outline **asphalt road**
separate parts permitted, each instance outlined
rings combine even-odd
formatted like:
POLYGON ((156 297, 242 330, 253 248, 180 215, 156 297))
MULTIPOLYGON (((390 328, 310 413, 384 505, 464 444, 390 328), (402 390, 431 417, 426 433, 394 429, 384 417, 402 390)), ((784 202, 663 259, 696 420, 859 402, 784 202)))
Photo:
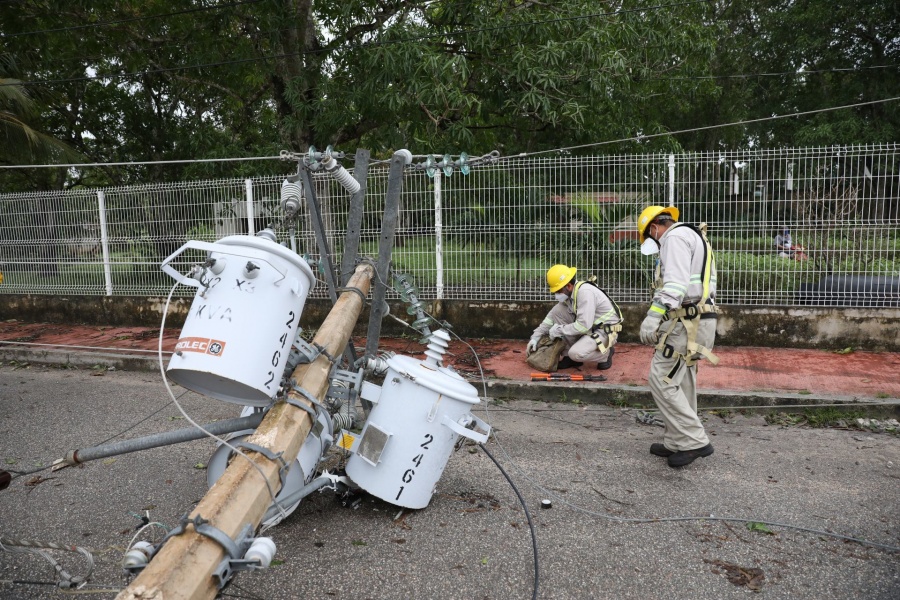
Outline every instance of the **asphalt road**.
MULTIPOLYGON (((751 531, 745 523, 713 520, 631 523, 620 519, 698 516, 740 518, 789 524, 900 548, 900 437, 854 431, 768 427, 761 416, 707 416, 716 454, 677 471, 647 452, 651 442, 661 439, 661 428, 637 423, 631 410, 617 408, 528 401, 497 404, 475 413, 493 425, 496 436, 487 446, 525 497, 537 536, 540 599, 743 599, 755 589, 765 598, 817 599, 900 599, 900 553, 772 525, 769 532, 751 531), (539 508, 543 498, 553 499, 552 509, 539 508)), ((481 448, 468 444, 452 456, 428 508, 408 512, 366 496, 355 509, 343 507, 331 491, 312 495, 285 521, 269 531, 277 546, 277 563, 265 571, 239 574, 226 592, 229 597, 268 599, 317 598, 354 599, 530 599, 535 584, 532 540, 526 516, 507 480, 481 448)), ((114 591, 126 585, 118 562, 143 513, 171 528, 207 492, 204 469, 214 442, 203 440, 93 462, 81 467, 17 478, 0 496, 0 537, 90 547, 97 562, 90 584, 114 591)), ((0 366, 0 468, 28 469, 62 456, 67 450, 92 446, 125 431, 122 439, 183 427, 186 421, 169 401, 158 374, 36 368, 19 369, 0 366)), ((58 598, 62 594, 49 586, 10 581, 53 582, 53 569, 39 557, 0 551, 0 599, 58 598)), ((189 393, 181 397, 186 409, 199 423, 237 416, 239 407, 189 393)), ((52 552, 73 575, 83 571, 84 560, 70 552, 52 552)), ((80 597, 113 598, 116 592, 95 592, 80 597)))

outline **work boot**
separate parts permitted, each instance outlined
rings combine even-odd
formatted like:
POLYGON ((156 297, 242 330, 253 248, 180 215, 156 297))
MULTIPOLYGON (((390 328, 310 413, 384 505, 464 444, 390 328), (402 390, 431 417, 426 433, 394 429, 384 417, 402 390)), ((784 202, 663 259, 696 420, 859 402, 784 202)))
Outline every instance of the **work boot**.
POLYGON ((603 370, 609 370, 612 366, 612 361, 615 350, 615 347, 609 349, 607 360, 597 364, 597 369, 602 371, 603 370))
POLYGON ((711 444, 708 444, 701 448, 691 450, 674 452, 667 460, 670 467, 676 468, 685 466, 693 462, 696 458, 709 456, 709 455, 713 454, 713 448, 711 444))
POLYGON ((566 369, 578 367, 582 366, 582 362, 573 361, 570 357, 566 356, 561 359, 558 363, 557 369, 566 369))
POLYGON ((676 453, 675 452, 667 448, 661 443, 653 443, 650 447, 650 453, 656 456, 663 457, 668 457, 676 453))

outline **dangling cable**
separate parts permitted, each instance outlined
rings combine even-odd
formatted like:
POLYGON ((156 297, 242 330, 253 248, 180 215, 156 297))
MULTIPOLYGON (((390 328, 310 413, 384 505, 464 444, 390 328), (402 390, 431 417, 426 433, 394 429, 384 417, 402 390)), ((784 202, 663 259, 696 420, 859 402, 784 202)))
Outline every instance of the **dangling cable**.
POLYGON ((285 510, 277 500, 275 491, 260 467, 238 448, 206 430, 189 416, 178 401, 170 387, 163 363, 162 348, 165 322, 170 302, 178 283, 177 281, 170 290, 163 310, 158 341, 158 361, 164 385, 172 401, 187 421, 206 435, 224 445, 247 460, 261 476, 272 500, 272 504, 278 508, 281 513, 282 518, 288 518, 285 510))
POLYGON ((539 567, 537 538, 533 522, 525 500, 515 484, 500 464, 488 450, 484 444, 477 444, 494 463, 509 483, 518 498, 523 509, 529 526, 532 540, 533 559, 534 569, 534 582, 532 598, 536 600, 538 596, 539 586, 539 567))
POLYGON ((18 540, 0 537, 0 550, 15 553, 25 553, 34 554, 48 561, 60 577, 57 586, 62 589, 70 589, 79 587, 85 584, 92 573, 95 565, 93 555, 87 549, 77 546, 66 546, 48 542, 39 542, 23 540, 18 540), (51 556, 44 550, 56 550, 80 553, 87 561, 88 565, 87 572, 82 576, 72 576, 51 556))

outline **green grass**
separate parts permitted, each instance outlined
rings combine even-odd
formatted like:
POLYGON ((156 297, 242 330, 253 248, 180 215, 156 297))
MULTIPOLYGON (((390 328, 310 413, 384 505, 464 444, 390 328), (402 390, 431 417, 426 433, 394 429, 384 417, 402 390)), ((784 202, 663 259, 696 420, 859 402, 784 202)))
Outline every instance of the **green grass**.
MULTIPOLYGON (((459 285, 477 282, 486 284, 510 282, 525 283, 540 283, 543 279, 542 275, 548 267, 547 260, 533 257, 520 257, 517 261, 510 252, 487 248, 482 244, 462 245, 444 242, 442 255, 445 285, 459 285), (542 276, 535 277, 534 273, 538 273, 542 276)), ((418 286, 434 284, 434 274, 437 270, 434 243, 433 238, 406 238, 402 246, 394 246, 392 260, 396 272, 412 274, 418 286)), ((376 243, 361 244, 360 255, 377 256, 378 251, 376 243)))
POLYGON ((769 425, 791 426, 805 426, 813 428, 844 427, 853 427, 856 419, 866 416, 862 411, 832 407, 807 408, 801 413, 785 413, 781 412, 766 414, 765 419, 769 425))
MULTIPOLYGON (((575 234, 541 230, 536 224, 534 230, 514 236, 500 229, 494 238, 489 232, 479 231, 480 242, 473 235, 467 244, 458 236, 446 236, 443 245, 443 283, 447 286, 512 286, 543 289, 545 271, 553 261, 578 266, 580 274, 602 273, 604 288, 645 290, 652 266, 652 259, 641 256, 634 241, 610 245, 604 235, 592 230, 575 234)), ((857 273, 876 276, 896 276, 900 271, 900 236, 894 233, 849 240, 836 234, 818 241, 830 254, 812 249, 806 262, 781 258, 771 250, 771 240, 764 236, 723 238, 715 235, 712 241, 716 254, 719 295, 722 302, 738 302, 749 291, 755 303, 793 299, 801 284, 818 282, 825 273, 857 273)), ((103 265, 95 263, 60 264, 53 273, 38 272, 36 266, 29 266, 30 271, 17 271, 7 264, 0 292, 61 294, 74 292, 100 296, 106 293, 103 265)), ((174 282, 161 272, 148 242, 119 245, 112 251, 110 269, 114 294, 165 293, 174 282)), ((392 261, 396 272, 411 274, 419 286, 434 286, 437 269, 434 237, 425 235, 399 239, 393 250, 392 261)), ((377 241, 361 243, 360 255, 374 257, 378 254, 377 241)))

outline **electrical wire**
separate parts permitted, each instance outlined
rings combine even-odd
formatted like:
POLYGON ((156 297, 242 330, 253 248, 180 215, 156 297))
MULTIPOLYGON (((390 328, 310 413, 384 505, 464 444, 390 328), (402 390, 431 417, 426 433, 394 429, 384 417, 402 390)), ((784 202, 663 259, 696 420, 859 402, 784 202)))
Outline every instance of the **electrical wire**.
POLYGON ((88 167, 131 166, 167 164, 185 164, 208 163, 233 162, 270 160, 283 160, 281 156, 256 156, 254 157, 224 158, 206 159, 191 159, 148 161, 139 161, 96 163, 77 163, 59 164, 27 165, 0 165, 0 169, 44 168, 65 168, 88 167))
MULTIPOLYGON (((900 547, 866 540, 811 528, 778 522, 747 518, 706 516, 630 518, 613 516, 609 514, 590 510, 570 502, 532 479, 516 462, 501 443, 495 431, 492 430, 492 437, 507 459, 532 486, 563 504, 579 512, 620 523, 639 524, 697 521, 716 521, 749 524, 756 523, 768 526, 794 530, 852 542, 892 552, 900 552, 900 547)), ((479 357, 472 346, 451 330, 451 334, 468 347, 472 352, 480 373, 484 397, 488 397, 486 381, 479 357)), ((488 403, 484 403, 486 422, 490 424, 488 403)), ((432 319, 437 323, 441 322, 433 316, 425 312, 432 319)))
POLYGON ((178 281, 172 286, 163 309, 158 342, 158 361, 163 382, 172 401, 188 422, 207 436, 227 447, 233 452, 243 457, 260 475, 268 491, 273 505, 278 508, 283 519, 288 516, 285 510, 277 500, 276 493, 262 469, 242 451, 224 439, 212 434, 191 418, 178 401, 170 387, 163 362, 162 349, 165 322, 171 300, 178 283, 178 281))
MULTIPOLYGON (((537 537, 533 522, 525 500, 518 488, 508 474, 496 459, 483 444, 477 444, 494 463, 506 479, 516 495, 524 511, 528 523, 532 541, 533 563, 534 567, 533 600, 537 600, 539 588, 539 557, 537 537)), ((486 381, 480 362, 474 348, 450 330, 450 333, 470 349, 475 357, 481 376, 486 397, 486 381)), ((421 311, 441 327, 442 323, 432 315, 425 310, 421 311)), ((377 280, 387 287, 387 283, 380 277, 377 270, 373 271, 377 280)), ((411 325, 400 319, 391 315, 397 321, 413 329, 411 325)))
POLYGON ((537 540, 535 528, 525 500, 518 488, 508 474, 496 459, 485 446, 485 444, 477 444, 494 463, 509 483, 518 498, 523 509, 528 523, 532 541, 534 571, 533 600, 537 600, 539 589, 539 565, 537 540))
MULTIPOLYGON (((817 114, 892 102, 900 100, 900 96, 846 105, 836 106, 773 116, 698 127, 653 134, 647 134, 592 143, 531 152, 525 152, 505 157, 489 154, 483 156, 492 156, 490 162, 494 163, 553 153, 565 153, 577 150, 631 141, 640 142, 656 138, 749 124, 817 114)), ((0 165, 0 169, 77 167, 118 166, 131 166, 157 164, 172 164, 266 160, 283 160, 282 156, 260 157, 148 161, 140 161, 113 163, 92 163, 37 165, 0 165)), ((390 161, 372 161, 372 165, 390 161)))
POLYGON ((860 72, 879 69, 893 69, 900 68, 900 64, 892 64, 890 65, 876 65, 860 67, 855 67, 819 69, 814 69, 799 71, 752 73, 721 75, 710 75, 706 76, 700 75, 694 76, 650 77, 639 79, 637 81, 675 81, 745 79, 771 77, 796 76, 801 77, 812 74, 836 73, 851 72, 860 72))
MULTIPOLYGON (((749 518, 706 516, 661 517, 634 518, 620 517, 584 508, 569 501, 533 480, 511 457, 494 432, 493 436, 495 441, 506 457, 518 472, 537 489, 563 504, 579 512, 619 523, 638 524, 697 521, 716 521, 749 524, 758 523, 763 525, 799 531, 857 543, 861 545, 869 546, 892 552, 900 552, 900 547, 870 541, 858 538, 806 527, 772 521, 749 518)), ((487 403, 484 412, 489 413, 487 403)))
POLYGON ((50 542, 40 542, 24 540, 19 540, 0 537, 0 550, 15 553, 23 553, 34 554, 43 558, 51 564, 61 579, 57 584, 62 589, 78 587, 85 584, 93 571, 95 564, 93 555, 86 549, 79 546, 63 545, 50 542), (83 576, 73 576, 66 572, 62 567, 46 550, 55 550, 79 553, 85 558, 88 564, 87 571, 83 576))
MULTIPOLYGON (((171 401, 166 403, 156 410, 139 421, 133 424, 124 430, 105 439, 93 446, 100 446, 113 439, 120 436, 148 420, 163 410, 171 404, 171 401)), ((12 474, 10 482, 22 476, 37 473, 54 467, 56 463, 52 463, 45 466, 37 467, 33 469, 22 471, 10 469, 7 468, 6 471, 12 474)), ((186 390, 177 397, 180 398, 190 391, 186 390)))
POLYGON ((642 141, 650 139, 721 128, 776 120, 816 114, 898 101, 900 96, 851 104, 797 112, 781 115, 739 121, 653 134, 646 134, 618 139, 540 151, 519 154, 504 158, 499 158, 498 161, 552 153, 563 153, 581 149, 613 144, 630 141, 642 141))
MULTIPOLYGON (((146 530, 152 527, 158 527, 164 531, 164 536, 169 533, 169 529, 163 524, 159 522, 149 522, 139 528, 133 536, 126 547, 126 549, 130 549, 141 534, 146 530)), ((147 511, 148 519, 149 517, 149 511, 147 511)))

